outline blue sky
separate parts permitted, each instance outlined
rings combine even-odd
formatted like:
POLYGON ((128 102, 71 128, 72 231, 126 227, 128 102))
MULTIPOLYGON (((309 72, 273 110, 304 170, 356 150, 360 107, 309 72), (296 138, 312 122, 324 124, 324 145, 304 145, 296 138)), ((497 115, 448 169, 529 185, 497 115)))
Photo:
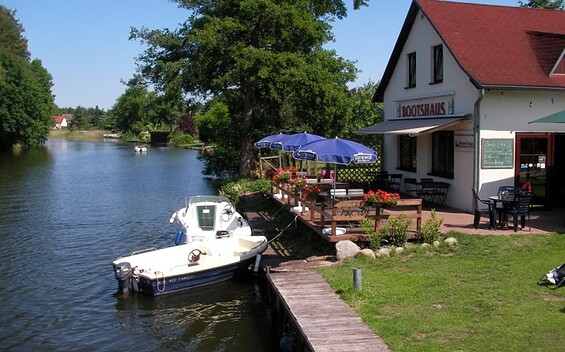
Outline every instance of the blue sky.
MULTIPOLYGON (((181 10, 167 0, 0 0, 0 4, 17 12, 16 17, 25 29, 24 35, 27 39, 32 58, 38 58, 53 77, 55 101, 59 107, 98 107, 109 110, 126 88, 120 81, 127 81, 135 73, 135 59, 144 49, 140 42, 128 40, 131 27, 146 27, 151 29, 168 28, 175 29, 186 17, 186 10, 181 10)), ((361 86, 370 80, 379 82, 412 0, 370 0, 370 6, 357 11, 351 11, 346 19, 334 23, 335 42, 326 46, 336 50, 337 54, 356 63, 357 68, 362 71, 352 86, 361 86)), ((468 0, 464 2, 512 6, 518 6, 518 0, 468 0)), ((354 0, 344 0, 350 4, 354 0)))

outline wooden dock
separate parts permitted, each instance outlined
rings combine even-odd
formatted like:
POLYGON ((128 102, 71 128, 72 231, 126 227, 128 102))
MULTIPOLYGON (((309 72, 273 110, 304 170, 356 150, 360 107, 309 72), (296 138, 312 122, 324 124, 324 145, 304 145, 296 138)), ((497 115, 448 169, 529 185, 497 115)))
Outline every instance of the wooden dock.
POLYGON ((396 216, 402 211, 405 217, 413 219, 412 224, 408 230, 410 237, 415 236, 420 229, 422 218, 422 199, 418 198, 412 198, 400 199, 397 204, 393 209, 384 209, 374 208, 370 213, 362 214, 352 209, 361 207, 362 200, 343 200, 332 202, 332 205, 322 203, 321 206, 300 199, 298 192, 292 191, 284 186, 276 185, 272 184, 273 194, 279 192, 285 196, 281 198, 272 197, 278 203, 289 208, 289 210, 301 201, 302 206, 307 207, 309 210, 298 214, 300 220, 326 240, 330 242, 338 242, 344 240, 350 240, 356 242, 364 242, 368 241, 368 237, 361 228, 360 224, 366 217, 373 222, 375 231, 379 231, 382 221, 387 219, 391 216, 396 216), (345 228, 346 233, 338 235, 336 230, 338 227, 345 228), (326 233, 324 229, 330 230, 326 233))
POLYGON ((301 350, 318 352, 343 351, 359 352, 374 351, 390 351, 382 339, 373 332, 350 307, 336 295, 321 275, 313 270, 304 271, 282 272, 276 273, 268 272, 266 276, 277 301, 278 308, 284 310, 290 322, 302 337, 304 346, 301 350))

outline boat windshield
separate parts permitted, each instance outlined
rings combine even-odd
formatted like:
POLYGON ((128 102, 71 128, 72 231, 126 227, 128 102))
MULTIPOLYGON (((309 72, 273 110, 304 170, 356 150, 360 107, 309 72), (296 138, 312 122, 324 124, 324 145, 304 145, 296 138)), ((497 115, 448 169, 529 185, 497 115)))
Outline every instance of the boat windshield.
POLYGON ((211 195, 200 195, 196 196, 192 196, 187 198, 187 205, 191 205, 197 203, 209 202, 213 203, 217 203, 226 202, 231 203, 230 200, 223 196, 211 195))

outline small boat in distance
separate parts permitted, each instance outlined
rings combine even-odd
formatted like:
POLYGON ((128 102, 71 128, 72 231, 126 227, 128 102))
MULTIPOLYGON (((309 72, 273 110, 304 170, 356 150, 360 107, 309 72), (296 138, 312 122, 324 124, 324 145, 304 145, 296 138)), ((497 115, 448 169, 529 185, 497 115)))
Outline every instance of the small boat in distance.
POLYGON ((141 145, 137 145, 135 146, 134 147, 134 151, 138 153, 143 153, 147 152, 147 148, 145 146, 141 145))
POLYGON ((178 222, 182 227, 177 233, 174 246, 161 249, 151 249, 134 252, 128 256, 118 258, 112 262, 115 276, 118 282, 120 291, 124 293, 130 290, 154 296, 181 291, 213 284, 232 279, 239 272, 252 270, 257 271, 260 265, 261 255, 269 244, 265 236, 254 236, 248 223, 235 209, 234 205, 226 198, 221 196, 194 196, 186 199, 186 206, 174 212, 170 219, 170 223, 178 222))

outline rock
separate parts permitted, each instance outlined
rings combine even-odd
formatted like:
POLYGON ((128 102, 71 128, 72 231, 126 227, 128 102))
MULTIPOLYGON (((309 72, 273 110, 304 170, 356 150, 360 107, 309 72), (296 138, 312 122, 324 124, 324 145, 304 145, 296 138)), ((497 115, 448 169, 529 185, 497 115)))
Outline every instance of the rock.
POLYGON ((355 257, 360 250, 361 250, 360 247, 353 242, 348 240, 344 240, 346 241, 340 241, 336 243, 336 256, 338 261, 344 260, 346 259, 355 257))
POLYGON ((402 247, 397 247, 395 251, 396 254, 402 254, 404 252, 404 248, 402 247))
POLYGON ((390 248, 383 247, 383 248, 378 249, 375 253, 376 257, 380 258, 381 257, 390 257, 390 248))
POLYGON ((433 246, 437 248, 438 247, 439 247, 441 243, 441 242, 437 240, 433 242, 433 246))
POLYGON ((374 251, 368 248, 364 248, 366 249, 363 249, 357 253, 357 256, 362 255, 366 256, 373 259, 376 259, 376 256, 374 251))
POLYGON ((445 243, 453 247, 457 246, 458 244, 458 242, 456 238, 452 237, 449 237, 444 240, 445 243))
POLYGON ((431 245, 427 243, 422 243, 421 247, 422 249, 426 249, 426 250, 432 247, 431 246, 431 245))

